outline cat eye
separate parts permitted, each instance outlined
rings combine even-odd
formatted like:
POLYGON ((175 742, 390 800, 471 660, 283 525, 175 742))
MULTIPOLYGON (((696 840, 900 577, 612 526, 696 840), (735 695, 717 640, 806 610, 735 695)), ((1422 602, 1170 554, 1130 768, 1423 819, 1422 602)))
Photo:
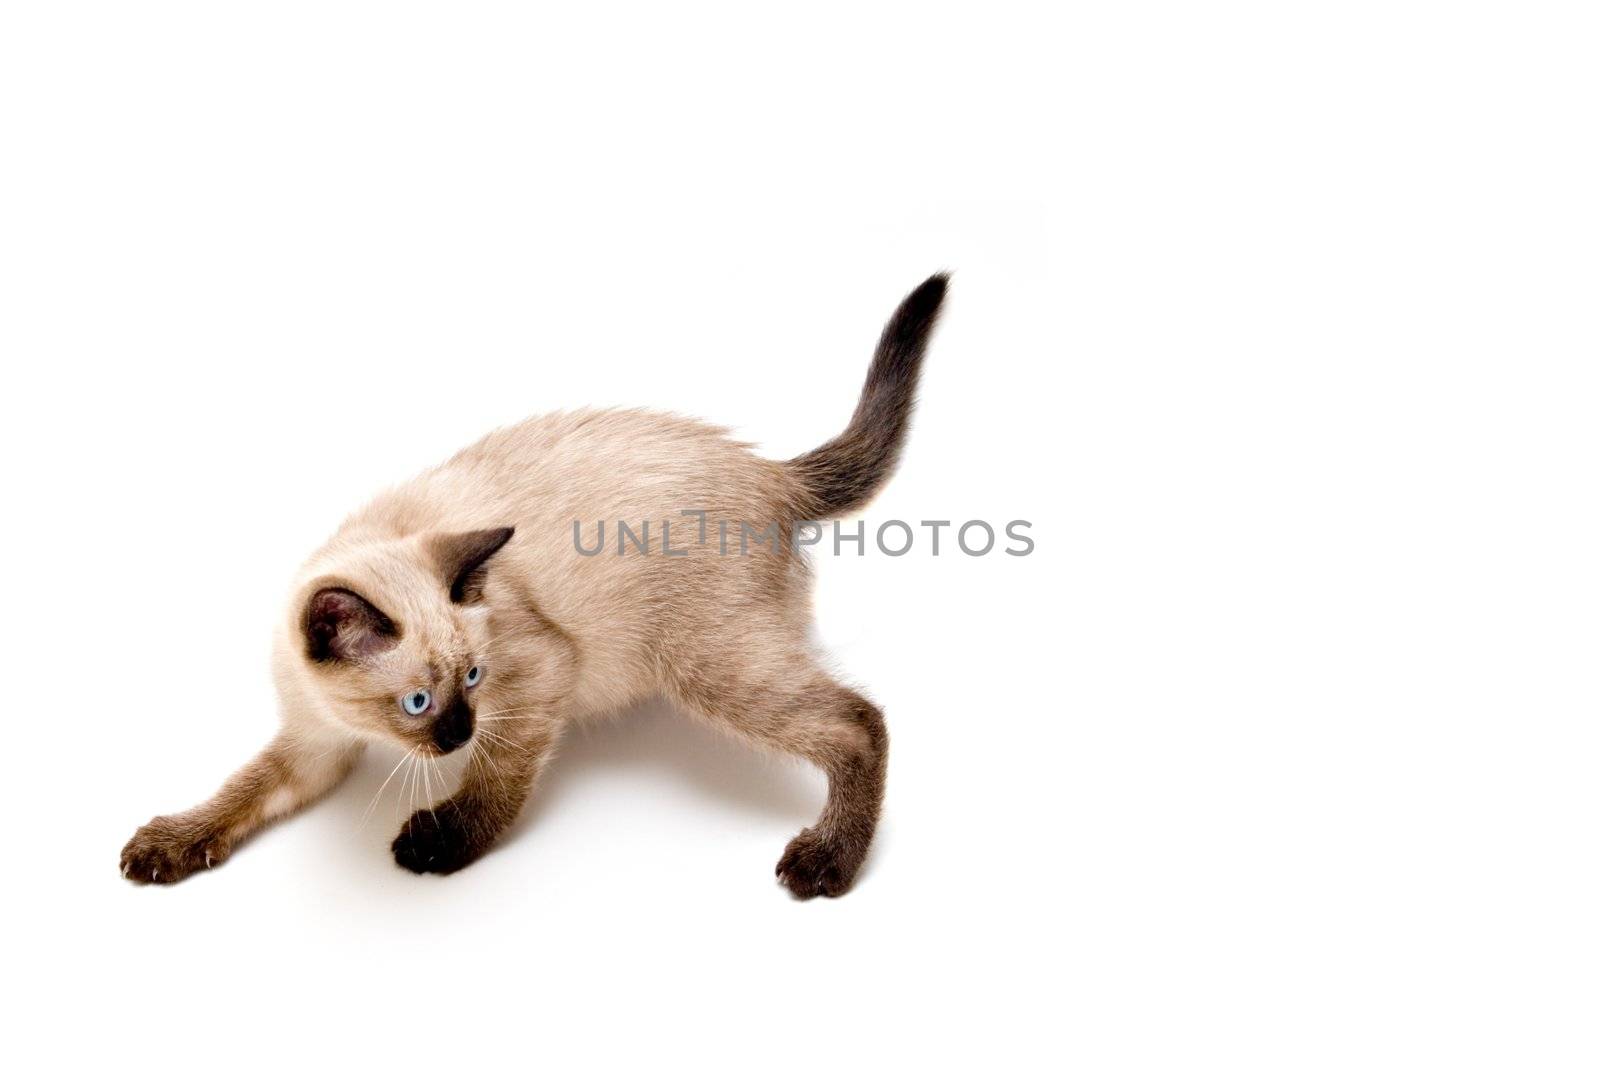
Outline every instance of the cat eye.
POLYGON ((400 700, 403 710, 410 715, 419 715, 427 711, 432 703, 430 690, 420 689, 404 695, 400 700))
POLYGON ((473 665, 468 671, 465 676, 464 682, 466 688, 470 688, 474 687, 481 681, 483 674, 482 668, 473 665))

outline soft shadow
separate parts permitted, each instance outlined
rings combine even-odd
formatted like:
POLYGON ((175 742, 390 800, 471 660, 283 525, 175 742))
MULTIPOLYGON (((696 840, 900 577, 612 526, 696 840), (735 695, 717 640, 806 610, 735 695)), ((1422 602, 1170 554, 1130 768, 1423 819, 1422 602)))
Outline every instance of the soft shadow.
POLYGON ((337 815, 329 824, 350 843, 366 848, 386 848, 412 812, 441 802, 454 793, 466 757, 459 755, 430 761, 426 778, 422 773, 421 761, 401 766, 402 751, 385 745, 373 745, 364 753, 349 779, 317 807, 319 813, 329 811, 337 815))
MULTIPOLYGON (((732 808, 747 813, 753 822, 772 826, 784 837, 816 821, 827 795, 823 772, 799 761, 752 748, 680 712, 663 701, 650 701, 613 718, 570 728, 519 819, 496 841, 495 852, 520 839, 549 812, 567 803, 593 802, 593 789, 608 789, 607 780, 626 790, 630 779, 645 780, 657 796, 663 788, 710 806, 732 808), (585 799, 573 795, 590 789, 585 799)), ((429 806, 420 778, 403 772, 389 779, 400 753, 379 746, 366 754, 348 781, 304 819, 317 840, 315 855, 333 857, 331 867, 319 866, 318 892, 403 883, 415 877, 395 866, 387 855, 389 843, 413 809, 429 806)), ((435 803, 453 791, 465 759, 454 755, 437 762, 432 792, 435 803)), ((881 825, 877 843, 869 854, 857 882, 868 881, 889 842, 881 825)))
POLYGON ((542 815, 586 780, 627 774, 632 771, 657 775, 666 771, 675 783, 712 803, 738 807, 798 829, 816 820, 827 794, 822 772, 792 759, 756 750, 678 711, 662 700, 651 700, 616 717, 569 728, 555 756, 536 784, 533 796, 514 826, 501 838, 504 843, 520 838, 542 815))
MULTIPOLYGON (((612 718, 570 727, 519 818, 496 842, 497 851, 522 837, 546 813, 577 797, 571 795, 609 780, 645 779, 707 804, 743 810, 762 823, 775 822, 786 835, 816 821, 826 798, 826 780, 820 771, 799 761, 753 748, 682 713, 665 702, 655 699, 612 718)), ((304 820, 313 823, 326 849, 362 858, 348 877, 360 880, 390 876, 397 870, 392 863, 372 863, 375 856, 387 860, 388 845, 412 811, 430 806, 422 777, 403 768, 391 778, 400 751, 377 745, 363 757, 351 777, 304 820)), ((436 804, 454 792, 466 758, 458 754, 433 762, 432 799, 436 804)))

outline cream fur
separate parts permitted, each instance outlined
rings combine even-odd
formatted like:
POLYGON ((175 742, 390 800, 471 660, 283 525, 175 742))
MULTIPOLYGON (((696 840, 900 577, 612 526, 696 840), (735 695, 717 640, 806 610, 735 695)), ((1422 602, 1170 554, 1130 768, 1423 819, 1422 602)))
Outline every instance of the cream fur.
POLYGON ((297 809, 338 784, 369 742, 391 744, 414 759, 430 760, 463 740, 440 731, 455 721, 470 731, 467 769, 455 795, 409 820, 393 844, 397 861, 416 872, 450 873, 481 855, 518 813, 564 727, 577 719, 619 711, 655 693, 757 744, 805 757, 828 771, 831 795, 820 822, 791 841, 778 873, 800 897, 845 891, 870 841, 881 801, 887 737, 878 709, 831 678, 817 663, 808 639, 809 585, 804 557, 789 549, 794 523, 859 503, 887 478, 900 449, 923 348, 945 290, 938 275, 907 298, 885 332, 854 419, 843 436, 787 464, 763 459, 716 428, 689 419, 635 410, 582 411, 545 416, 495 431, 441 465, 381 495, 353 514, 298 572, 276 631, 272 663, 283 721, 277 739, 205 805, 147 824, 123 850, 123 873, 140 881, 171 881, 216 862, 260 824, 297 809), (649 527, 648 551, 617 552, 617 522, 649 527), (761 544, 739 551, 739 526, 780 530, 779 552, 761 544), (590 545, 597 522, 609 529, 604 552, 584 556, 573 544, 575 521, 590 545), (427 714, 407 715, 399 698, 419 688, 436 697, 427 714), (455 603, 450 587, 460 574, 480 578, 455 603), (670 521, 677 556, 662 552, 662 526, 670 521), (482 683, 469 690, 463 679, 473 665, 484 671, 482 683), (734 531, 728 551, 721 551, 718 523, 734 531), (700 541, 700 520, 684 511, 705 511, 708 536, 700 541))

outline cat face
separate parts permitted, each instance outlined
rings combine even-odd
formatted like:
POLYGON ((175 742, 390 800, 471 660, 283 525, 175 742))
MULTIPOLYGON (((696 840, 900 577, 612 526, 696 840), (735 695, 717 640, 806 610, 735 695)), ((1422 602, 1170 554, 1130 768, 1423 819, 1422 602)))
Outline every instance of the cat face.
POLYGON ((303 651, 324 714, 348 732, 385 739, 424 756, 442 755, 464 746, 474 734, 476 700, 494 680, 488 613, 481 592, 488 560, 513 536, 510 527, 459 534, 438 535, 374 545, 341 563, 339 571, 314 579, 305 589, 300 617, 303 651))

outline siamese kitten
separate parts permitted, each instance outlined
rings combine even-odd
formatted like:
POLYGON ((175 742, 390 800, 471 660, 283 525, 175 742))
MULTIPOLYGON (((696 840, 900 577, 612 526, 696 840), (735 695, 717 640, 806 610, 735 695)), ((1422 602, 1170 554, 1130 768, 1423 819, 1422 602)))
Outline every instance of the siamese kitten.
POLYGON ((436 469, 382 495, 354 514, 301 569, 275 635, 273 665, 283 721, 274 740, 203 805, 145 824, 121 851, 121 872, 133 881, 170 883, 225 861, 235 845, 268 821, 294 812, 337 786, 369 742, 386 742, 415 759, 430 760, 469 746, 459 789, 436 806, 412 814, 391 845, 395 861, 412 872, 451 874, 482 856, 517 816, 566 725, 663 693, 681 708, 762 746, 806 758, 827 772, 829 793, 821 817, 787 844, 775 874, 797 898, 848 891, 872 842, 884 791, 888 736, 879 708, 829 675, 809 644, 809 572, 793 540, 797 523, 833 518, 863 505, 888 479, 902 450, 923 355, 947 288, 947 276, 934 275, 907 297, 885 327, 852 419, 839 437, 786 463, 760 458, 713 426, 638 410, 554 414, 495 431, 436 469), (589 554, 594 523, 616 530, 619 519, 636 532, 649 521, 648 552, 632 541, 589 554), (776 543, 753 541, 740 552, 741 523, 758 534, 777 526, 776 543))

